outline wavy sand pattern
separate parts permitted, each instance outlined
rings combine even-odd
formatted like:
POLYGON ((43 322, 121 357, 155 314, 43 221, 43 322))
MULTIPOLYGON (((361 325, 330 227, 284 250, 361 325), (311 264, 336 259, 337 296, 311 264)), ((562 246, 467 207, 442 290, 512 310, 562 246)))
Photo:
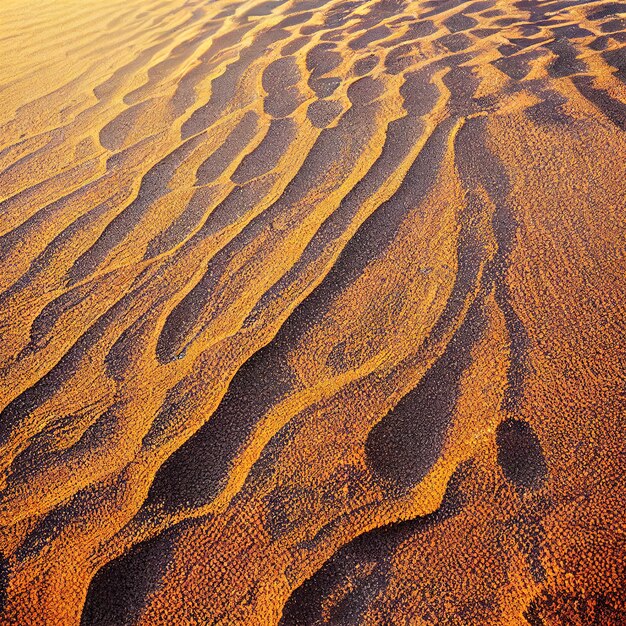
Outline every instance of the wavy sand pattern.
POLYGON ((626 437, 626 159, 626 3, 601 0, 241 0, 4 0, 0 5, 0 601, 1 624, 110 626, 174 624, 615 625, 626 624, 626 437))

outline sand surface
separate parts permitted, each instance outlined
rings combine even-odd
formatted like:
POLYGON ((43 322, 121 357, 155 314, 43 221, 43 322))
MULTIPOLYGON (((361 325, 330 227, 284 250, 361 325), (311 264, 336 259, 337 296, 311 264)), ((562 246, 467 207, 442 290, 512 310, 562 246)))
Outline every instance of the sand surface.
POLYGON ((601 0, 370 0, 2 0, 0 9, 0 624, 21 626, 338 625, 429 625, 626 625, 626 3, 601 0))

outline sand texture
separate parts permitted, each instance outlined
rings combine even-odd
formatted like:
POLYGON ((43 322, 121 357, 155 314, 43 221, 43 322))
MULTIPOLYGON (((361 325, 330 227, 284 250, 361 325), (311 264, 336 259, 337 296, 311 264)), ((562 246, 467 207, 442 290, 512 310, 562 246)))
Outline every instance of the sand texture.
POLYGON ((0 5, 0 624, 14 626, 352 625, 409 626, 624 626, 626 613, 626 3, 600 0, 1 0, 0 5))

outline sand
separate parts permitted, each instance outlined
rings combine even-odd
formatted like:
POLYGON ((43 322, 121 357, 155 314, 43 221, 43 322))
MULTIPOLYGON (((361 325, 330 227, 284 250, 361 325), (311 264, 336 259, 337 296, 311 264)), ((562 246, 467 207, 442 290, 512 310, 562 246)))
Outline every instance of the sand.
POLYGON ((0 14, 0 623, 19 626, 294 625, 618 625, 626 623, 626 437, 626 3, 605 1, 267 0, 3 0, 0 14))

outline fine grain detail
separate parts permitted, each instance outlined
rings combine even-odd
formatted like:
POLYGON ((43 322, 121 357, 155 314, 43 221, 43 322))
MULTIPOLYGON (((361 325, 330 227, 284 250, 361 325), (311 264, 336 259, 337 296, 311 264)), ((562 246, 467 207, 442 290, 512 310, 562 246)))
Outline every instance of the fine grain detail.
POLYGON ((0 3, 0 624, 12 626, 345 625, 616 625, 625 624, 626 416, 626 3, 601 0, 6 0, 0 3))

